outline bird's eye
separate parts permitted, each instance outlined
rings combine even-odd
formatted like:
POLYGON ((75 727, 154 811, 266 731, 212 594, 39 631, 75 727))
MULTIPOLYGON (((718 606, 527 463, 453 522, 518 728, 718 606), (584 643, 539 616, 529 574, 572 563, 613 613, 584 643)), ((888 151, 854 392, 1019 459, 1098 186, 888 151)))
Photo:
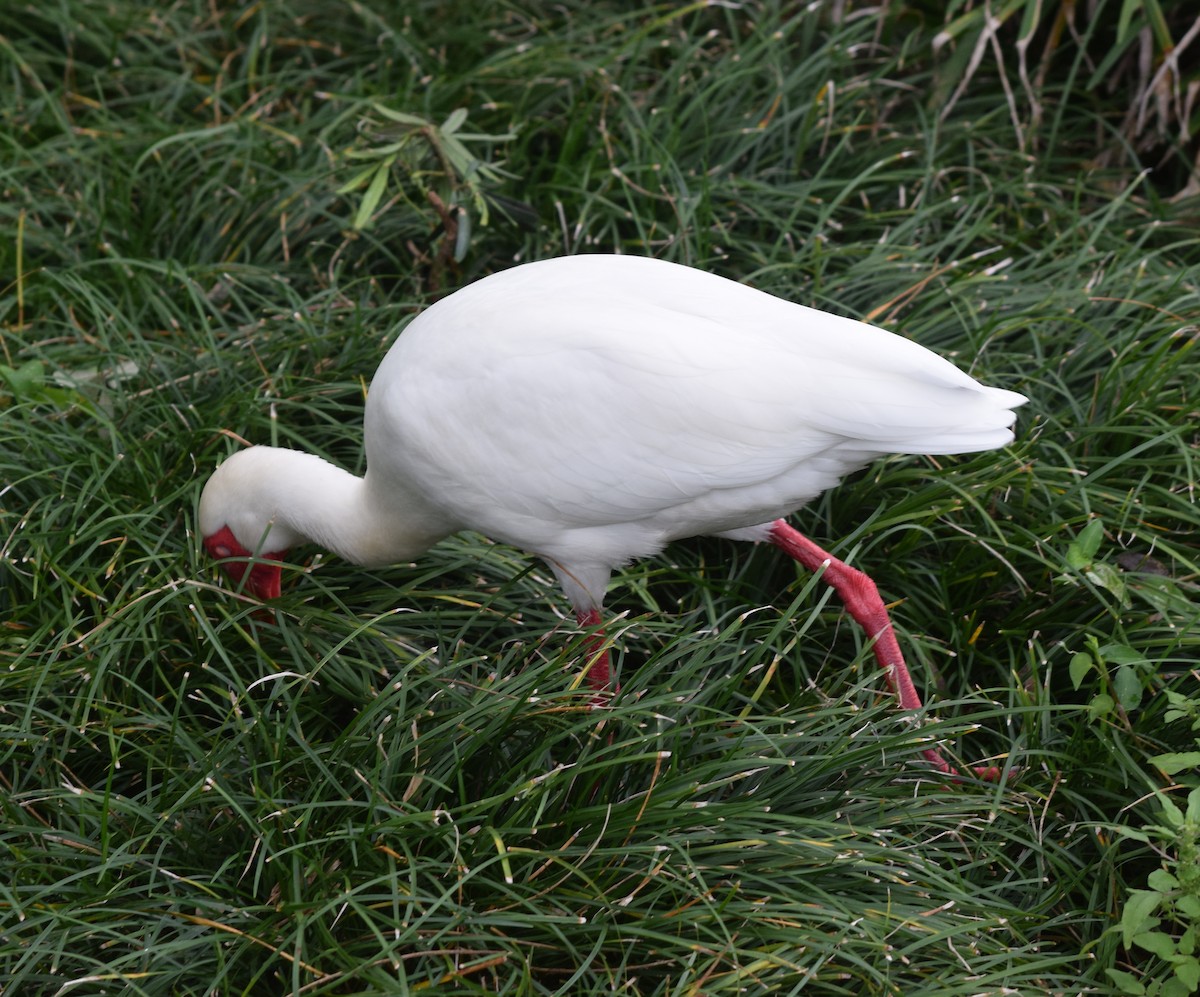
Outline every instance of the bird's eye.
POLYGON ((217 558, 227 558, 232 556, 232 551, 227 545, 216 545, 213 550, 214 553, 217 558))

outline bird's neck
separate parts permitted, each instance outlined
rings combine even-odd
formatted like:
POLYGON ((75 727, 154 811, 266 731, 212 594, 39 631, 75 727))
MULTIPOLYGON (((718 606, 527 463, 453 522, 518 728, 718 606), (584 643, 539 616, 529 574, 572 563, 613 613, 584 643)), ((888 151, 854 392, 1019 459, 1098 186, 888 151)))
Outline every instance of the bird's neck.
POLYGON ((456 529, 418 496, 391 481, 384 487, 368 473, 361 478, 318 458, 296 467, 292 473, 280 476, 268 486, 278 490, 276 506, 279 521, 302 537, 357 565, 380 566, 413 558, 456 529))

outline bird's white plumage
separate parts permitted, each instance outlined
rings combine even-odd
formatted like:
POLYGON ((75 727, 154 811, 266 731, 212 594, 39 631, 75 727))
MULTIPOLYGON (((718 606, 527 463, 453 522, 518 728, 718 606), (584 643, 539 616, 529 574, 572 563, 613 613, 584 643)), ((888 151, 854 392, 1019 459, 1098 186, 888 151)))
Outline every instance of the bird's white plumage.
MULTIPOLYGON (((886 453, 962 453, 994 448, 1012 439, 1013 408, 1026 400, 1014 392, 985 387, 936 354, 892 333, 792 303, 699 270, 635 256, 582 256, 531 263, 483 279, 433 305, 410 324, 385 357, 370 387, 365 416, 368 471, 352 500, 339 499, 323 514, 307 509, 299 523, 276 501, 272 513, 294 530, 360 562, 403 559, 452 531, 469 528, 542 555, 552 563, 575 603, 598 605, 611 567, 686 536, 745 531, 795 510, 849 472, 886 453), (314 536, 311 518, 323 520, 314 536)), ((310 496, 320 493, 319 476, 306 467, 302 487, 310 496)), ((208 502, 211 522, 234 496, 208 502)))

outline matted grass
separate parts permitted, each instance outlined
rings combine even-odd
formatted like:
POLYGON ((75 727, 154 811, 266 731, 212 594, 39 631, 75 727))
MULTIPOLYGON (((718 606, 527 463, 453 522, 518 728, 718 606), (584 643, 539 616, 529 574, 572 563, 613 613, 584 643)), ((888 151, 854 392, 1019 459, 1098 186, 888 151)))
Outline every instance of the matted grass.
POLYGON ((402 9, 273 0, 249 7, 72 3, 0 11, 5 289, 0 424, 0 977, 11 994, 967 994, 1185 993, 1195 961, 1197 781, 1197 330, 1200 254, 1193 204, 1169 202, 1131 154, 1102 171, 1091 165, 1125 108, 1081 84, 1086 60, 1061 48, 1045 88, 1054 117, 1023 151, 987 63, 942 121, 933 95, 946 92, 919 6, 835 15, 820 5, 406 4, 402 9), (797 524, 877 577, 930 708, 920 722, 896 714, 860 637, 823 586, 771 552, 712 540, 681 544, 619 576, 607 624, 624 691, 599 713, 578 684, 583 639, 544 567, 475 535, 450 538, 415 563, 372 572, 300 550, 270 624, 205 561, 194 526, 199 487, 239 439, 311 449, 360 471, 362 392, 386 346, 434 295, 518 260, 593 250, 662 255, 895 329, 1029 398, 1012 448, 967 458, 885 460, 812 504, 797 524), (512 177, 455 172, 441 156, 451 127, 399 162, 365 229, 352 227, 366 190, 338 192, 389 139, 377 105, 442 126, 461 106, 469 150, 492 156, 512 177), (931 740, 965 764, 988 760, 1016 774, 1006 785, 947 784, 919 762, 931 740))

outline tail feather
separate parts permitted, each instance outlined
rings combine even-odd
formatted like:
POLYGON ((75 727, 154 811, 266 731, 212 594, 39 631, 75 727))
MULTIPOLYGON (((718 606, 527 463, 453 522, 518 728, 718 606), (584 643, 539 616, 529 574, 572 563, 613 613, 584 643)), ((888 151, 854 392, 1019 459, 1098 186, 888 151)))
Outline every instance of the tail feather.
POLYGON ((886 452, 949 455, 984 451, 1004 446, 1014 439, 1012 427, 1016 420, 1015 409, 1029 401, 1025 396, 1009 390, 976 385, 965 405, 961 393, 955 400, 955 423, 951 425, 942 424, 926 428, 917 426, 893 427, 893 433, 881 434, 877 442, 886 447, 886 452))

